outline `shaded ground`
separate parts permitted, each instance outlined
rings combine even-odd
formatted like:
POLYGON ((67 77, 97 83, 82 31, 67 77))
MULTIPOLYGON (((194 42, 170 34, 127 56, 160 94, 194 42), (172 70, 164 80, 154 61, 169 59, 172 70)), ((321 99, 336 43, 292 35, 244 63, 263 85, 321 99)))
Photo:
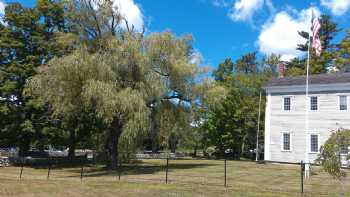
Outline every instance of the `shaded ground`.
MULTIPOLYGON (((200 160, 169 160, 168 184, 164 184, 166 176, 165 171, 166 160, 145 160, 142 162, 123 166, 120 171, 110 171, 102 166, 84 166, 83 180, 80 179, 81 172, 81 168, 77 167, 71 168, 55 168, 50 171, 50 177, 47 181, 47 176, 48 170, 44 168, 24 168, 22 176, 22 180, 19 180, 20 168, 16 167, 0 168, 0 196, 92 196, 121 196, 125 197, 138 196, 146 197, 167 196, 247 196, 303 196, 300 192, 300 166, 267 164, 258 164, 250 162, 227 161, 227 183, 228 187, 224 187, 224 161, 200 160)), ((345 179, 341 185, 319 169, 314 167, 315 175, 312 176, 310 180, 306 181, 304 196, 338 196, 343 193, 346 196, 350 196, 350 183, 349 179, 345 179)))

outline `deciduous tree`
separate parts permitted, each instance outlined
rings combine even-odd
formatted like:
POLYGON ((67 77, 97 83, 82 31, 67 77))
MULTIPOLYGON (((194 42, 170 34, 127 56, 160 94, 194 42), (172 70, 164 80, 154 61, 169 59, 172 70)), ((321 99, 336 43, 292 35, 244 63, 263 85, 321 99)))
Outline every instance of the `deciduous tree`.
POLYGON ((16 146, 20 147, 20 155, 25 155, 31 144, 38 143, 41 149, 46 142, 48 135, 47 131, 53 131, 52 127, 56 127, 57 123, 49 122, 47 115, 49 111, 46 105, 42 105, 31 98, 23 96, 23 90, 26 83, 29 78, 36 74, 36 68, 45 63, 60 52, 56 38, 56 34, 64 30, 65 25, 63 4, 59 1, 51 1, 39 0, 34 8, 26 8, 18 3, 14 3, 7 5, 5 9, 4 24, 0 22, 0 116, 1 128, 0 132, 1 136, 0 142, 0 146, 16 146))

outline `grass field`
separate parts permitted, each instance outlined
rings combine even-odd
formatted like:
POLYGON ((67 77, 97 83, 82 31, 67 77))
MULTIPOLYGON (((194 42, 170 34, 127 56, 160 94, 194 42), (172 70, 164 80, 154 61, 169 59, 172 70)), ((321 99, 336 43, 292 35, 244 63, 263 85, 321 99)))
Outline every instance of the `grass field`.
POLYGON ((224 187, 224 161, 212 160, 169 160, 168 184, 165 184, 165 160, 143 160, 145 161, 123 166, 121 172, 121 180, 118 179, 118 172, 113 172, 106 169, 102 166, 85 166, 83 180, 80 179, 81 168, 77 167, 73 168, 53 168, 50 172, 50 177, 47 181, 47 176, 48 172, 47 168, 24 168, 21 181, 19 179, 20 167, 12 167, 0 168, 0 196, 22 196, 26 197, 33 196, 62 196, 66 197, 71 196, 118 196, 127 197, 140 196, 145 197, 168 196, 212 196, 216 197, 227 196, 250 196, 254 197, 269 196, 337 196, 342 193, 345 196, 350 196, 350 181, 346 178, 341 185, 319 169, 314 167, 314 175, 305 184, 305 191, 303 195, 300 192, 300 166, 288 165, 264 164, 258 164, 251 162, 227 161, 227 187, 224 187))

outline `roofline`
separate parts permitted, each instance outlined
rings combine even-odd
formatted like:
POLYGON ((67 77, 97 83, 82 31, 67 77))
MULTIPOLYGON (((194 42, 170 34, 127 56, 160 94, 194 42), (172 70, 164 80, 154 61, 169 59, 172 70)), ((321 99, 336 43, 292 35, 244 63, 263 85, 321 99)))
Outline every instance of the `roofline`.
MULTIPOLYGON (((309 92, 315 92, 334 91, 340 90, 343 91, 350 91, 350 83, 334 83, 330 84, 310 84, 309 87, 309 92)), ((305 85, 286 85, 284 86, 266 86, 262 88, 268 93, 296 93, 305 92, 305 85)))

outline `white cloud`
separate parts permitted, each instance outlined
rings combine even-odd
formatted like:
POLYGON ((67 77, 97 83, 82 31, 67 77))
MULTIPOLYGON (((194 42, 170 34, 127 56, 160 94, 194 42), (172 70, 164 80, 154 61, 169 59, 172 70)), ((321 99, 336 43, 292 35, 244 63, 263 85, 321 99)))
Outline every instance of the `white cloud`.
POLYGON ((347 12, 350 8, 350 0, 321 0, 321 5, 326 7, 331 10, 332 14, 339 16, 342 15, 347 12))
POLYGON ((202 55, 199 51, 195 50, 197 51, 194 51, 191 55, 189 59, 189 63, 191 64, 195 64, 198 65, 202 63, 204 59, 202 55))
POLYGON ((307 41, 299 35, 297 31, 309 31, 310 27, 311 15, 311 9, 315 10, 314 11, 315 15, 320 16, 320 11, 315 8, 310 8, 296 12, 296 9, 290 13, 286 11, 282 11, 278 13, 274 16, 272 20, 264 24, 260 33, 257 43, 260 51, 264 54, 271 54, 273 53, 282 55, 282 60, 287 61, 295 57, 299 56, 303 54, 301 51, 296 50, 298 44, 302 44, 307 41))
POLYGON ((0 0, 0 23, 3 23, 3 18, 5 11, 6 4, 0 0))
POLYGON ((119 7, 118 8, 123 17, 125 17, 129 24, 129 25, 133 25, 135 28, 139 30, 143 28, 144 23, 143 16, 142 12, 139 6, 140 5, 135 4, 133 0, 114 0, 113 6, 119 7))
MULTIPOLYGON (((133 25, 137 30, 141 30, 142 29, 144 24, 142 11, 141 10, 137 4, 135 4, 133 0, 112 0, 113 2, 113 10, 115 11, 119 10, 117 11, 127 20, 130 27, 133 25)), ((95 10, 96 10, 100 7, 98 7, 99 3, 105 1, 103 0, 94 0, 92 5, 95 10)), ((125 28, 126 26, 124 22, 122 24, 125 28)))
POLYGON ((251 21, 254 14, 254 13, 262 8, 264 4, 264 0, 237 0, 234 4, 232 9, 229 15, 230 18, 235 21, 251 21))

